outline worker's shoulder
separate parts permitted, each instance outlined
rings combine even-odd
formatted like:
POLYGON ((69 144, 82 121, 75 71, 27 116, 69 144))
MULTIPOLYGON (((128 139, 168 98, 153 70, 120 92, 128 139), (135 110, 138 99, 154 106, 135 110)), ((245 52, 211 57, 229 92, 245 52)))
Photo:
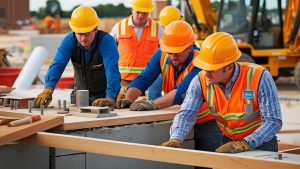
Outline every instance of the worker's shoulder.
POLYGON ((112 35, 107 32, 104 32, 103 30, 103 34, 102 41, 105 41, 107 44, 107 42, 114 41, 115 44, 115 40, 112 35))

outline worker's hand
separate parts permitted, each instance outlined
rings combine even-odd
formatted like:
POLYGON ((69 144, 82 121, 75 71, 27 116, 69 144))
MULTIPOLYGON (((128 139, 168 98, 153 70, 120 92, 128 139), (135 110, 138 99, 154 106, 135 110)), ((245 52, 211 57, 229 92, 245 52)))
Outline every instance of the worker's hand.
POLYGON ((172 139, 168 141, 161 144, 161 146, 172 147, 178 148, 182 145, 181 144, 180 140, 176 139, 172 139))
POLYGON ((121 86, 121 88, 118 94, 117 99, 118 100, 125 99, 125 95, 127 90, 127 86, 121 86))
POLYGON ((139 101, 135 101, 135 102, 131 104, 130 109, 132 111, 144 111, 153 110, 157 110, 158 108, 157 106, 152 103, 152 101, 140 100, 139 101))
POLYGON ((251 149, 247 142, 244 140, 240 140, 238 141, 231 141, 223 145, 216 149, 216 152, 223 153, 237 153, 250 150, 251 149))
POLYGON ((100 99, 95 99, 97 100, 93 101, 92 106, 97 106, 102 107, 106 106, 110 107, 114 107, 115 103, 115 100, 111 98, 98 98, 100 99))
POLYGON ((120 99, 122 100, 117 100, 115 107, 117 109, 122 109, 129 108, 132 103, 130 100, 124 99, 120 99))
POLYGON ((34 99, 35 107, 39 108, 40 107, 42 106, 40 105, 44 105, 45 108, 48 107, 48 106, 52 100, 52 98, 53 90, 51 89, 45 88, 47 89, 45 89, 34 99))

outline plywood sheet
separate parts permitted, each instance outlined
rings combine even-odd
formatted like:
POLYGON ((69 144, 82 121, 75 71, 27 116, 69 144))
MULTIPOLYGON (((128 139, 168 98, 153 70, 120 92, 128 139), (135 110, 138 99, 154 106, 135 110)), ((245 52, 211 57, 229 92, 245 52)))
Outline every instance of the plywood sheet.
MULTIPOLYGON (((63 123, 64 122, 64 118, 60 116, 41 116, 41 120, 32 123, 14 127, 9 127, 6 125, 0 125, 0 146, 10 142, 18 140, 36 133, 40 131, 44 131, 51 128, 55 127, 63 123)), ((16 113, 6 112, 0 111, 0 116, 3 118, 20 118, 29 117, 32 115, 26 114, 16 113)))

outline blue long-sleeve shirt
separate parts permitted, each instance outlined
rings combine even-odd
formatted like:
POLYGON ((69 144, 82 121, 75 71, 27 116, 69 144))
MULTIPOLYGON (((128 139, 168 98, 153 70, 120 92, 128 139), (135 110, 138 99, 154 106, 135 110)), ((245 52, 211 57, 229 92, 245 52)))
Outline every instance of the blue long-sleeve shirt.
MULTIPOLYGON (((250 146, 253 149, 272 139, 276 133, 278 133, 282 126, 282 121, 280 105, 277 90, 274 82, 271 75, 268 71, 264 71, 261 77, 260 83, 258 89, 258 102, 262 120, 263 122, 261 126, 256 129, 253 133, 244 138, 250 146)), ((192 81, 189 88, 185 99, 182 105, 180 110, 175 117, 172 125, 170 131, 170 139, 180 139, 182 142, 195 123, 196 119, 196 114, 200 107, 203 103, 203 97, 202 88, 200 84, 199 76, 196 76, 192 81)), ((226 97, 229 98, 232 92, 232 88, 238 76, 239 72, 239 66, 235 63, 235 68, 233 76, 226 86, 221 87, 226 97)))
MULTIPOLYGON (((131 82, 128 88, 132 87, 136 87, 137 88, 143 92, 145 92, 148 88, 156 79, 161 73, 160 62, 161 55, 162 53, 161 49, 157 49, 157 50, 151 58, 147 64, 146 68, 131 82)), ((173 101, 173 105, 177 104, 181 104, 184 98, 185 94, 192 79, 197 75, 200 70, 199 68, 195 67, 194 67, 190 73, 184 78, 182 82, 175 86, 175 89, 177 89, 176 95, 173 101)), ((177 70, 175 69, 174 79, 176 80, 181 72, 188 66, 191 61, 192 63, 193 55, 193 50, 192 50, 189 55, 187 63, 181 68, 183 69, 177 70)), ((171 62, 169 58, 167 58, 167 64, 171 64, 171 62)))
MULTIPOLYGON (((91 52, 93 48, 98 47, 99 49, 100 56, 103 61, 107 82, 106 97, 115 99, 120 89, 120 75, 118 65, 119 55, 115 40, 110 34, 105 34, 102 39, 98 46, 96 46, 96 37, 94 40, 90 49, 88 50, 82 47, 78 41, 77 45, 82 49, 86 64, 87 62, 88 64, 92 56, 92 52, 91 52)), ((64 38, 61 43, 51 64, 46 75, 45 82, 45 86, 48 87, 55 88, 55 86, 62 74, 71 57, 72 52, 73 48, 74 39, 73 32, 69 32, 64 38)))

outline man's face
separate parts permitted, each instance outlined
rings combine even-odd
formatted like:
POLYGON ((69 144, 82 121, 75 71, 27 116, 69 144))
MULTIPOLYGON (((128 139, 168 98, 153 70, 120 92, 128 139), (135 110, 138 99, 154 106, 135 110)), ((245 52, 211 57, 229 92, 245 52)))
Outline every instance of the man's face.
POLYGON ((182 68, 182 67, 186 62, 187 61, 192 48, 191 46, 190 46, 180 53, 168 53, 168 56, 171 61, 172 65, 177 68, 179 69, 182 68))
POLYGON ((83 33, 76 33, 75 32, 76 38, 78 41, 84 48, 88 50, 89 49, 90 49, 92 44, 95 37, 95 36, 97 29, 93 29, 91 32, 83 33))
POLYGON ((211 71, 201 70, 205 72, 205 76, 208 83, 211 84, 216 84, 221 83, 226 84, 229 76, 231 76, 229 69, 229 67, 228 66, 215 70, 211 71))
POLYGON ((132 11, 132 16, 133 22, 135 26, 140 27, 144 26, 147 22, 149 14, 148 12, 140 12, 133 10, 132 11))

